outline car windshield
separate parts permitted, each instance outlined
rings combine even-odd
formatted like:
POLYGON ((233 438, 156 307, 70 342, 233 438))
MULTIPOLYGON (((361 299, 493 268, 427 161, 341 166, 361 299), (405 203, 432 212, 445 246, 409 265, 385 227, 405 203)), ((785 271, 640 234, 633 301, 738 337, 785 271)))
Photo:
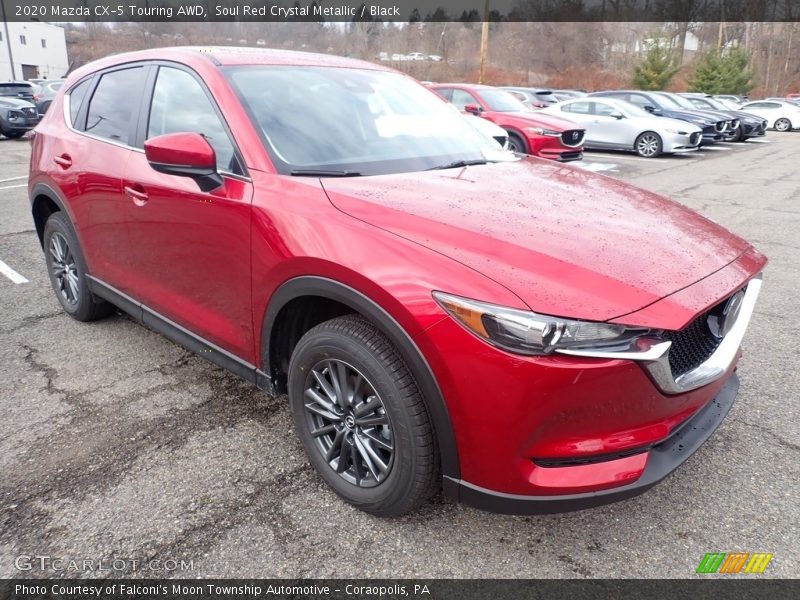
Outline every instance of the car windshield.
POLYGON ((518 99, 508 92, 496 89, 480 89, 480 96, 492 111, 499 112, 529 112, 529 109, 518 99))
POLYGON ((702 100, 711 107, 716 110, 726 111, 729 110, 728 108, 713 98, 703 97, 702 100))
MULTIPOLYGON (((657 94, 657 100, 664 106, 668 109, 672 109, 673 110, 677 109, 679 110, 685 108, 674 100, 671 96, 661 94, 657 94)), ((691 108, 694 109, 694 107, 691 108)))
POLYGON ((681 96, 675 95, 670 95, 666 97, 672 101, 676 104, 683 108, 692 109, 698 108, 688 99, 681 96))
POLYGON ((278 171, 284 174, 305 175, 373 175, 424 170, 461 164, 513 159, 513 155, 498 150, 496 145, 476 131, 435 94, 403 75, 385 71, 330 67, 264 66, 246 66, 227 68, 226 73, 260 132, 278 171))

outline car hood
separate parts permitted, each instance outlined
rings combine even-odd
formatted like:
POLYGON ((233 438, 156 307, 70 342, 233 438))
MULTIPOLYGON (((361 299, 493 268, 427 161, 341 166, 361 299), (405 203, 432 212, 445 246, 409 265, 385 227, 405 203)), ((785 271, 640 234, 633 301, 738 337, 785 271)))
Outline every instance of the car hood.
POLYGON ((33 103, 26 100, 12 97, 0 97, 0 106, 7 108, 20 108, 31 107, 35 106, 33 103))
POLYGON ((540 111, 529 111, 531 112, 494 113, 508 118, 524 120, 535 126, 544 127, 562 132, 567 130, 584 129, 583 126, 574 122, 554 115, 548 112, 540 111))
POLYGON ((708 124, 714 124, 718 121, 723 119, 714 119, 698 111, 680 110, 665 110, 662 115, 681 120, 686 120, 701 119, 708 124))
POLYGON ((594 320, 607 320, 629 314, 706 277, 735 260, 749 248, 748 243, 681 204, 602 175, 533 158, 518 161, 420 173, 322 180, 332 204, 347 214, 419 244, 474 269, 513 291, 532 310, 547 314, 594 320))
POLYGON ((737 118, 742 121, 749 122, 755 122, 760 123, 766 120, 754 114, 743 111, 738 111, 732 110, 730 111, 726 111, 726 113, 737 118))

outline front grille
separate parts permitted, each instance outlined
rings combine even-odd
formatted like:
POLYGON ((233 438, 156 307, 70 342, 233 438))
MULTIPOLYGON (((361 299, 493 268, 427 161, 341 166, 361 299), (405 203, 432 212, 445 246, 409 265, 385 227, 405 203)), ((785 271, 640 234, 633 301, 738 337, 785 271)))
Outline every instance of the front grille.
POLYGON ((562 133, 561 136, 562 143, 567 146, 572 147, 579 146, 583 142, 585 131, 577 129, 579 130, 567 130, 562 133))
POLYGON ((690 139, 690 145, 697 145, 699 142, 702 134, 699 132, 695 132, 690 135, 689 141, 690 139))
POLYGON ((711 313, 720 309, 726 303, 724 302, 699 316, 683 329, 679 331, 665 331, 662 337, 673 342, 669 352, 669 363, 672 371, 673 377, 677 377, 695 368, 707 360, 720 344, 721 340, 712 334, 708 324, 708 318, 711 313))

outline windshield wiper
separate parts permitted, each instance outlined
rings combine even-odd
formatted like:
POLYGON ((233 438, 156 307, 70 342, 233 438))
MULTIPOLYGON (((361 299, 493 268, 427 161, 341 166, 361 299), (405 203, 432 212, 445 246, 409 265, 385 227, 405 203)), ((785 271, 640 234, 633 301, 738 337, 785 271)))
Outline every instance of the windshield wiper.
POLYGON ((437 170, 479 165, 487 164, 488 161, 481 159, 476 159, 472 160, 461 160, 455 161, 451 163, 439 166, 432 167, 425 170, 437 170))
POLYGON ((329 177, 354 177, 363 175, 360 172, 343 170, 310 169, 295 169, 290 171, 290 175, 295 176, 329 177))

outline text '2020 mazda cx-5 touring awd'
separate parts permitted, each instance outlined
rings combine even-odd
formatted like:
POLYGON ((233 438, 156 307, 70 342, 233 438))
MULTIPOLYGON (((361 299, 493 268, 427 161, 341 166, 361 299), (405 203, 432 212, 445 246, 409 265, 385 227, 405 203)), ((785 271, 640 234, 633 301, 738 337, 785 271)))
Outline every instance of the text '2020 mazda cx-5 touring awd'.
POLYGON ((417 507, 441 487, 455 499, 486 509, 517 513, 573 510, 633 496, 660 481, 698 448, 721 422, 735 398, 740 344, 754 308, 766 259, 748 243, 680 204, 612 179, 553 162, 508 153, 475 131, 435 94, 406 76, 374 64, 313 54, 222 48, 180 48, 124 54, 97 61, 72 73, 39 126, 33 142, 29 187, 33 216, 53 288, 64 310, 80 322, 100 318, 114 305, 144 324, 273 394, 287 393, 296 430, 318 475, 345 500, 376 515, 398 515, 417 507))

